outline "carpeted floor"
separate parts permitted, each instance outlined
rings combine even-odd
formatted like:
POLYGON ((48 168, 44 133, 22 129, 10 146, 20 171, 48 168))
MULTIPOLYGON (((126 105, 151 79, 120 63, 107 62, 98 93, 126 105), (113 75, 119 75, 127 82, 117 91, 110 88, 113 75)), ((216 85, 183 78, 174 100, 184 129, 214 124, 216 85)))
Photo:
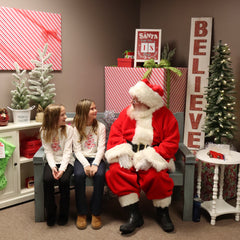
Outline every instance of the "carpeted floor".
MULTIPOLYGON (((93 230, 89 224, 86 230, 78 230, 75 225, 76 214, 74 189, 71 192, 71 199, 70 216, 68 224, 65 226, 60 226, 48 227, 45 222, 34 222, 34 201, 29 202, 0 210, 0 227, 1 225, 0 239, 7 240, 40 240, 44 239, 49 240, 73 240, 78 239, 97 240, 110 239, 108 240, 127 239, 142 239, 153 240, 157 239, 170 240, 175 239, 180 240, 199 239, 204 240, 239 239, 240 233, 240 222, 236 222, 234 219, 234 215, 225 215, 217 218, 217 221, 215 226, 210 225, 210 217, 204 210, 201 215, 201 220, 199 223, 182 221, 181 217, 182 213, 182 197, 174 197, 170 210, 170 214, 175 226, 175 231, 172 233, 166 233, 159 227, 154 218, 155 214, 151 201, 147 200, 143 194, 141 198, 140 207, 145 221, 144 225, 140 228, 132 235, 122 236, 119 231, 119 226, 126 221, 126 215, 115 197, 108 198, 104 198, 102 219, 104 226, 99 230, 93 230)), ((88 196, 91 196, 91 188, 88 188, 88 196)), ((56 199, 58 200, 58 195, 56 195, 56 199)))

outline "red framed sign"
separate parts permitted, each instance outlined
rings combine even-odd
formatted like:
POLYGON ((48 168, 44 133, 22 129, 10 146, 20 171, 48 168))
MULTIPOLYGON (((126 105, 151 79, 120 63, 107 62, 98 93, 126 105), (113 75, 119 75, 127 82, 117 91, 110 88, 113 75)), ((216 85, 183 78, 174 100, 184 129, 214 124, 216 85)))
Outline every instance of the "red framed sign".
POLYGON ((158 63, 160 62, 161 44, 161 29, 136 29, 135 37, 134 66, 135 68, 137 64, 137 62, 144 62, 147 60, 154 59, 154 61, 158 63))

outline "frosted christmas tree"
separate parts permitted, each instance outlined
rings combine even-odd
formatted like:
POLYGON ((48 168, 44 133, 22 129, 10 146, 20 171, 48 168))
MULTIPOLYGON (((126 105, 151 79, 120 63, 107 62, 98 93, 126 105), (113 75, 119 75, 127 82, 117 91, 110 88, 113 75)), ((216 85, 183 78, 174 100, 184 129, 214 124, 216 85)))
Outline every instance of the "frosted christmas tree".
POLYGON ((38 49, 39 59, 40 60, 31 60, 31 61, 35 66, 33 70, 29 73, 30 78, 29 81, 28 79, 31 98, 38 106, 38 111, 40 112, 44 110, 48 105, 54 102, 54 97, 56 96, 55 91, 55 84, 50 82, 53 77, 54 76, 50 73, 53 71, 51 63, 46 63, 49 58, 51 57, 51 53, 47 54, 47 50, 48 44, 46 44, 42 53, 40 49, 38 49))
POLYGON ((11 91, 12 99, 11 108, 14 109, 27 109, 31 106, 29 104, 30 98, 29 91, 26 85, 25 86, 27 79, 26 74, 26 70, 20 71, 19 66, 17 63, 14 63, 14 65, 16 69, 16 73, 11 74, 14 76, 15 80, 13 83, 16 87, 16 89, 11 91))
POLYGON ((205 113, 206 111, 206 118, 205 123, 204 130, 206 134, 205 137, 211 141, 218 144, 223 143, 229 143, 229 140, 233 139, 234 135, 235 123, 234 124, 235 116, 234 112, 235 98, 233 95, 235 87, 235 81, 233 77, 233 73, 231 65, 230 54, 230 47, 226 44, 223 45, 220 40, 218 45, 214 47, 212 61, 209 67, 209 78, 208 87, 205 93, 207 103, 205 113))

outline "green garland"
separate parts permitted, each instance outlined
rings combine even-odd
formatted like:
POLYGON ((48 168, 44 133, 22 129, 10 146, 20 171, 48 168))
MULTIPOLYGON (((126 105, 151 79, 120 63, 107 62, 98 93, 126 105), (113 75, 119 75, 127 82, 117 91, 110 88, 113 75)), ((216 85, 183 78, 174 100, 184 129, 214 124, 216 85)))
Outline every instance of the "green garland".
POLYGON ((167 75, 166 87, 167 89, 167 106, 169 109, 170 99, 170 71, 174 72, 175 73, 179 76, 183 75, 182 74, 182 72, 178 69, 174 67, 171 67, 170 61, 167 59, 161 59, 160 63, 158 64, 157 65, 153 59, 151 59, 144 62, 143 67, 148 68, 149 68, 145 73, 143 77, 144 78, 148 78, 152 70, 152 68, 162 68, 166 69, 167 75))

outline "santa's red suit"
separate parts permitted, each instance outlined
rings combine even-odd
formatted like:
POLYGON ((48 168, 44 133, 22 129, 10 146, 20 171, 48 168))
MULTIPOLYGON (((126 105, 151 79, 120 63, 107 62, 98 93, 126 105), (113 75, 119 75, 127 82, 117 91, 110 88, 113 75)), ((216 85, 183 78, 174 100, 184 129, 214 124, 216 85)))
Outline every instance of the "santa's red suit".
POLYGON ((149 107, 146 111, 141 111, 137 110, 131 105, 122 111, 117 119, 112 125, 109 137, 106 154, 105 155, 110 167, 106 174, 106 180, 109 187, 114 194, 118 195, 121 206, 124 207, 135 203, 139 201, 139 196, 141 189, 145 192, 148 199, 153 200, 154 207, 166 207, 170 204, 173 187, 173 181, 169 176, 168 171, 175 171, 174 156, 178 149, 179 137, 178 123, 171 111, 164 106, 162 97, 164 93, 160 87, 149 84, 148 80, 144 79, 131 88, 129 92, 131 96, 136 96, 138 100, 149 107), (120 162, 121 156, 128 156, 128 167, 122 167, 120 162))

